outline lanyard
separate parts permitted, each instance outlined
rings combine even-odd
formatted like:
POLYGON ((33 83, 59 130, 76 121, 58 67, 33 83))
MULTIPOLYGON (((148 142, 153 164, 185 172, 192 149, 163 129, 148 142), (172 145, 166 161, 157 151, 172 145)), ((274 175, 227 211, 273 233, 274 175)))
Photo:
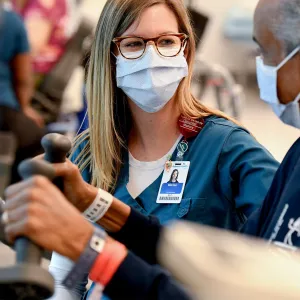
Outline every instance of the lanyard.
POLYGON ((180 132, 183 136, 184 137, 182 141, 177 145, 177 152, 176 161, 182 161, 183 159, 184 154, 188 151, 189 147, 188 143, 188 139, 197 136, 203 128, 204 127, 205 123, 204 119, 194 119, 181 115, 179 119, 178 120, 178 125, 180 132))
MULTIPOLYGON (((203 128, 205 124, 205 123, 204 119, 194 119, 181 115, 179 119, 178 120, 178 125, 180 132, 183 136, 183 140, 177 145, 177 148, 176 161, 183 161, 184 154, 188 151, 189 148, 188 139, 194 137, 200 133, 200 132, 203 128)), ((168 170, 172 167, 171 154, 167 161, 165 166, 166 170, 168 170)))

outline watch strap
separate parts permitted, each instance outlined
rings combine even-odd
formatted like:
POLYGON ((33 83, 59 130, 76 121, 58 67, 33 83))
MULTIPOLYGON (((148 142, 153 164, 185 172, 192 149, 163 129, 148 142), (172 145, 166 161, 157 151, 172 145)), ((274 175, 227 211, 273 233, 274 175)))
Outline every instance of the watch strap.
POLYGON ((93 266, 95 261, 99 255, 103 250, 105 245, 107 234, 101 229, 95 226, 94 232, 85 249, 67 276, 63 281, 63 285, 69 289, 73 288, 77 282, 84 280, 84 278, 90 271, 93 266))

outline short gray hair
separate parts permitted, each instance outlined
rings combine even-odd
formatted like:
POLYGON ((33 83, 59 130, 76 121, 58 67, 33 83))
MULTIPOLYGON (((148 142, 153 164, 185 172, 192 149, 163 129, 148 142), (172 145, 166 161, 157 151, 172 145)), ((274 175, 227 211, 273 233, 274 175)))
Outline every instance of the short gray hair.
POLYGON ((274 21, 273 28, 274 34, 279 41, 283 42, 286 54, 287 55, 290 53, 300 45, 300 0, 282 0, 278 5, 278 19, 274 21))

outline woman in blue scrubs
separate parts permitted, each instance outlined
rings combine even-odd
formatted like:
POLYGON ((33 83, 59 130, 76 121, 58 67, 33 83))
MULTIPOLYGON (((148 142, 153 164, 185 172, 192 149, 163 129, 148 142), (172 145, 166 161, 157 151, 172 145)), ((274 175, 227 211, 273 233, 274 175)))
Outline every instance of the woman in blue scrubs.
MULTIPOLYGON (((65 194, 81 212, 85 211, 95 199, 99 189, 106 190, 125 203, 146 215, 155 215, 163 225, 174 218, 185 219, 209 225, 236 231, 242 226, 250 214, 261 205, 274 177, 278 164, 266 149, 262 147, 248 131, 222 113, 207 108, 191 94, 190 88, 195 51, 195 40, 185 7, 181 0, 108 0, 101 15, 95 35, 88 72, 87 87, 89 122, 90 127, 77 138, 72 155, 72 160, 80 169, 83 179, 74 165, 69 162, 61 166, 58 174, 65 177, 65 194), (172 172, 176 167, 176 163, 185 168, 179 171, 178 182, 182 183, 181 187, 176 186, 176 197, 162 194, 162 183, 168 181, 172 172)), ((57 280, 58 285, 70 269, 70 262, 54 253, 50 268, 57 280)), ((84 289, 80 288, 77 292, 58 287, 55 299, 80 299, 84 289)))

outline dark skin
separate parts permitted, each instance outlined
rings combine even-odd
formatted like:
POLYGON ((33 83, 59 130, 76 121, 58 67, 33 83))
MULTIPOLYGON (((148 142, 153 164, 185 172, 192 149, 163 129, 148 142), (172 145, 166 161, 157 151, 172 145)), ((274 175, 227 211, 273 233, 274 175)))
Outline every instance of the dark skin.
MULTIPOLYGON (((265 65, 277 66, 288 56, 283 41, 278 40, 272 31, 272 25, 281 22, 279 11, 283 1, 288 1, 286 0, 260 0, 256 8, 254 19, 254 28, 253 39, 258 45, 265 65)), ((300 53, 298 52, 295 56, 288 61, 282 68, 278 70, 277 77, 278 98, 282 104, 287 104, 295 99, 300 92, 300 53)))

